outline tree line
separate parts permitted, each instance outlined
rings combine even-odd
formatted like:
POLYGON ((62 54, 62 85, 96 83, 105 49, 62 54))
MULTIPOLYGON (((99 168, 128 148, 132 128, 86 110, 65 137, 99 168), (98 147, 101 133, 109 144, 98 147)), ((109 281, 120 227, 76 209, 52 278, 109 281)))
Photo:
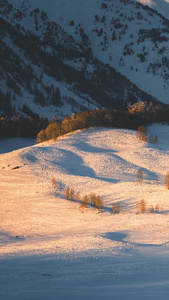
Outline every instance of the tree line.
POLYGON ((48 119, 43 117, 39 118, 40 117, 33 118, 30 116, 26 116, 24 117, 19 114, 15 116, 10 118, 6 116, 7 117, 0 117, 0 138, 19 137, 30 137, 35 138, 40 130, 46 127, 49 123, 48 119))
POLYGON ((104 109, 96 109, 92 111, 87 110, 80 113, 75 113, 70 117, 66 115, 62 121, 58 120, 54 118, 47 127, 39 132, 37 136, 37 142, 39 143, 51 139, 56 139, 60 136, 65 134, 71 132, 81 129, 86 129, 92 127, 97 127, 101 126, 108 127, 124 128, 138 130, 139 126, 143 125, 147 126, 153 122, 169 122, 169 105, 158 105, 154 106, 152 103, 148 104, 145 102, 140 102, 139 104, 131 106, 125 111, 112 110, 104 109))
POLYGON ((41 117, 41 118, 36 114, 35 114, 25 105, 23 108, 23 112, 28 114, 28 116, 24 116, 18 115, 10 117, 6 116, 0 117, 0 138, 13 137, 37 137, 37 143, 42 142, 46 140, 52 139, 56 139, 60 136, 65 134, 71 132, 81 129, 86 129, 92 127, 97 127, 101 126, 108 127, 124 128, 137 130, 141 125, 147 126, 153 122, 169 122, 169 105, 155 105, 155 107, 152 103, 142 102, 144 101, 128 106, 128 110, 122 111, 110 109, 96 109, 92 111, 88 110, 83 111, 79 113, 75 113, 71 116, 65 116, 62 120, 58 120, 55 116, 50 123, 47 118, 41 117))

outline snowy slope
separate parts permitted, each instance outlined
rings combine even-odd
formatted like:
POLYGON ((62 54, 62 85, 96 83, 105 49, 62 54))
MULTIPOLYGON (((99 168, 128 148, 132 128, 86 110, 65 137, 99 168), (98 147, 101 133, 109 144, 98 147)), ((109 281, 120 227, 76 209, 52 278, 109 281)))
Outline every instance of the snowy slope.
POLYGON ((54 143, 48 142, 0 154, 0 179, 1 202, 0 217, 1 221, 0 242, 0 295, 3 300, 12 299, 59 299, 103 299, 107 298, 124 299, 168 299, 168 284, 169 266, 168 262, 169 248, 168 240, 169 220, 169 212, 168 191, 164 185, 165 177, 168 170, 169 158, 168 126, 154 124, 148 130, 149 134, 158 135, 158 144, 143 143, 138 140, 135 131, 116 129, 92 129, 65 136, 54 143), (89 207, 82 213, 79 209, 79 204, 65 200, 64 190, 68 186, 83 195, 94 192, 104 198, 104 210, 98 214, 96 209, 89 207), (159 205, 159 213, 136 214, 136 203, 142 199, 147 202, 147 207, 159 205), (112 210, 112 204, 120 204, 124 211, 113 216, 112 210), (58 181, 58 195, 55 199, 52 183, 53 175, 58 181), (137 183, 137 174, 140 167, 143 171, 143 183, 137 183))
MULTIPOLYGON (((113 67, 132 81, 141 89, 145 91, 164 103, 168 103, 168 76, 165 64, 162 56, 168 59, 169 55, 168 48, 168 31, 163 31, 163 19, 157 12, 168 18, 169 10, 169 3, 163 0, 157 1, 138 1, 145 5, 149 5, 154 11, 150 11, 140 6, 136 6, 137 1, 131 2, 120 1, 79 1, 75 0, 71 1, 55 1, 51 0, 49 6, 47 1, 31 0, 25 2, 10 0, 9 2, 21 10, 23 10, 23 5, 30 12, 32 8, 40 8, 47 12, 49 19, 60 25, 67 33, 72 35, 77 42, 82 42, 80 31, 81 28, 88 37, 89 39, 93 53, 100 61, 113 67), (157 39, 157 43, 149 38, 144 39, 140 38, 140 30, 145 30, 149 32, 151 37, 151 28, 159 30, 160 35, 165 36, 167 40, 162 42, 157 39), (141 61, 141 55, 144 55, 144 61, 141 61), (72 21, 73 25, 69 26, 72 21)), ((21 24, 33 30, 33 24, 27 18, 20 21, 21 24)), ((159 35, 156 31, 155 36, 159 35)))
MULTIPOLYGON (((47 1, 34 0, 18 1, 10 0, 1 2, 0 9, 0 19, 2 28, 0 49, 2 69, 0 73, 0 91, 10 95, 11 107, 20 113, 27 113, 29 108, 34 113, 45 116, 52 120, 53 114, 62 119, 66 114, 70 115, 74 112, 79 112, 85 109, 93 109, 100 107, 126 108, 130 102, 134 102, 142 100, 149 102, 159 100, 168 104, 168 88, 169 78, 168 74, 169 58, 169 51, 168 47, 169 35, 167 16, 168 12, 168 2, 162 1, 144 1, 144 6, 137 1, 92 1, 88 0, 84 1, 71 0, 47 1), (23 109, 25 103, 28 107, 23 109)), ((0 112, 6 107, 0 103, 0 112)))

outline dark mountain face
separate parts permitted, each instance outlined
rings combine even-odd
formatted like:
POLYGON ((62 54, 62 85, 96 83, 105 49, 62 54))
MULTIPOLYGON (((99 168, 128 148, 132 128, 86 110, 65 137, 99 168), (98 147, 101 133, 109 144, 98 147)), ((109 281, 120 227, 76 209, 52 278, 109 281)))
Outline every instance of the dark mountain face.
POLYGON ((156 102, 160 99, 152 91, 152 86, 157 89, 156 82, 163 86, 162 94, 166 92, 168 80, 167 70, 169 62, 167 55, 167 45, 169 37, 169 21, 156 12, 133 1, 97 1, 97 9, 86 23, 79 23, 74 15, 67 17, 67 27, 63 18, 58 23, 51 20, 47 13, 39 7, 33 8, 30 1, 23 1, 18 9, 6 0, 0 2, 0 107, 1 115, 10 115, 18 113, 43 115, 51 119, 54 114, 59 118, 86 109, 93 109, 97 107, 112 108, 121 110, 126 108, 129 104, 142 100, 149 102, 156 102), (133 24, 135 27, 133 32, 133 24))

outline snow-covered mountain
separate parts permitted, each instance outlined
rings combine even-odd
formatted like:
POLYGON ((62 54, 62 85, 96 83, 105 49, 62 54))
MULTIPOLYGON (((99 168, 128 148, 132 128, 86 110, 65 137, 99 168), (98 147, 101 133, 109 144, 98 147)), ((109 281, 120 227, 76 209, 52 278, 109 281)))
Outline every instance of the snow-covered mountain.
POLYGON ((140 100, 151 101, 159 100, 165 103, 169 103, 168 96, 168 89, 169 77, 168 73, 169 59, 169 50, 168 46, 169 34, 169 28, 168 11, 169 3, 165 1, 141 1, 117 0, 113 1, 107 0, 103 1, 79 0, 50 0, 50 4, 48 0, 2 0, 0 6, 0 33, 1 37, 0 46, 0 90, 1 96, 0 111, 10 114, 13 108, 17 112, 21 111, 28 114, 32 112, 52 118, 54 114, 59 117, 86 109, 92 109, 97 107, 124 108, 129 104, 140 100))

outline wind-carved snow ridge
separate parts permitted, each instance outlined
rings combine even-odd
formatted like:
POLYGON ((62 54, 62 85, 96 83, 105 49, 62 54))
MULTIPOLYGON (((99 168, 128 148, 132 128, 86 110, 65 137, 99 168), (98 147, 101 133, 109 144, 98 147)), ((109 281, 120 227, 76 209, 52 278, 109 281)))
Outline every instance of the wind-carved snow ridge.
MULTIPOLYGON (((9 152, 9 140, 2 142, 2 152, 0 156, 0 186, 1 194, 0 203, 1 207, 0 212, 1 225, 0 230, 0 295, 3 300, 12 299, 23 299, 23 295, 28 295, 27 299, 33 299, 36 291, 36 299, 56 299, 56 294, 59 299, 90 299, 96 298, 102 300, 108 296, 122 300, 124 294, 129 300, 131 295, 135 300, 147 297, 159 300, 163 290, 163 300, 168 298, 168 280, 169 270, 168 257, 169 243, 168 234, 169 226, 168 222, 169 210, 168 191, 164 184, 169 162, 168 126, 155 124, 148 128, 148 137, 154 134, 158 135, 158 144, 146 143, 138 140, 136 132, 131 130, 98 128, 78 132, 64 136, 55 142, 45 142, 40 144, 29 146, 30 141, 23 148, 9 152), (82 196, 88 195, 92 192, 101 196, 104 200, 103 210, 99 213, 93 206, 83 210, 79 210, 79 203, 65 200, 65 192, 66 186, 72 188, 82 196), (159 206, 158 212, 151 213, 137 214, 136 205, 143 198, 146 202, 147 208, 159 206), (52 177, 57 179, 58 191, 56 198, 52 185, 52 177), (122 211, 114 215, 112 213, 112 205, 120 205, 122 211), (138 182, 137 174, 141 168, 143 172, 142 184, 138 182)), ((22 148, 25 140, 20 140, 22 148)))

